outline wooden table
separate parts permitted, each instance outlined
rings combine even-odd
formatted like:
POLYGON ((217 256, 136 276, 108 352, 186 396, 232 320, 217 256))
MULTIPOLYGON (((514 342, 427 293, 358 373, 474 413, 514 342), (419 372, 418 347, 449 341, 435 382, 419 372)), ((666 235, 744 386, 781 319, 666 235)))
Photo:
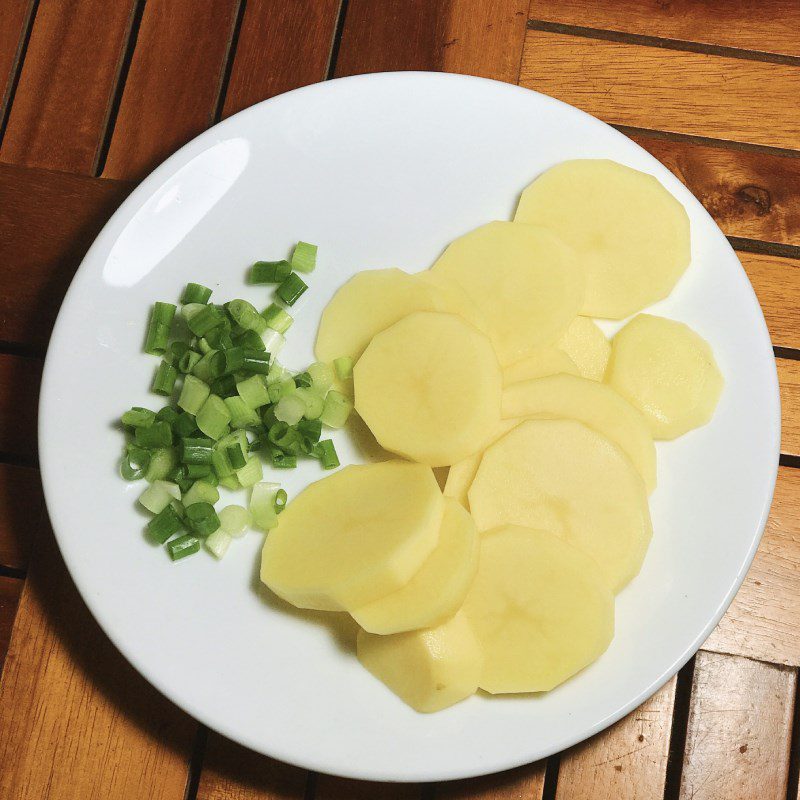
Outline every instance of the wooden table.
POLYGON ((800 656, 800 50, 800 1, 791 0, 532 0, 398 0, 0 0, 0 271, 0 665, 0 798, 7 800, 154 798, 169 800, 322 800, 359 798, 582 799, 707 798, 781 800, 798 798, 798 707, 795 702, 800 656), (661 160, 702 200, 736 248, 758 295, 774 342, 783 402, 783 455, 772 513, 757 559, 730 611, 693 661, 650 701, 608 731, 547 761, 486 779, 431 786, 360 784, 304 772, 255 755, 209 732, 159 695, 115 651, 89 615, 64 569, 42 508, 36 457, 35 407, 44 350, 61 297, 90 241, 133 186, 174 149, 220 119, 265 98, 308 83, 355 73, 396 69, 449 70, 516 82, 565 100, 615 125, 661 160))

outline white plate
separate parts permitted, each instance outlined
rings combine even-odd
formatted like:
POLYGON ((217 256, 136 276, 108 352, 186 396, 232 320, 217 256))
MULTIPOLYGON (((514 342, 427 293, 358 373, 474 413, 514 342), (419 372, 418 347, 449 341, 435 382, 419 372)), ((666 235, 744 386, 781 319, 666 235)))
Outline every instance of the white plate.
MULTIPOLYGON (((185 146, 140 185, 101 232, 71 285, 53 333, 45 367, 40 412, 40 454, 47 504, 64 558, 85 601, 116 646, 163 694, 210 727, 262 753, 320 771, 365 779, 419 781, 474 776, 542 758, 601 730, 646 699, 690 657, 714 627, 738 588, 755 552, 769 509, 779 453, 779 399, 770 341, 756 297, 731 247, 699 203, 670 172, 629 139, 594 118, 546 96, 505 84, 463 76, 396 72, 337 80, 282 95, 230 118, 185 146), (284 257, 297 239, 319 243, 320 258, 290 334, 284 362, 298 368, 312 360, 312 343, 321 310, 339 285, 360 268, 396 266, 425 270, 451 239, 491 219, 509 219, 521 189, 552 163, 573 158, 608 157, 656 175, 684 204, 691 218, 694 260, 672 295, 653 310, 689 323, 712 344, 727 383, 713 423, 659 449, 659 487, 651 499, 655 534, 641 574, 617 599, 617 635, 606 655, 580 675, 544 697, 475 697, 440 714, 418 715, 371 677, 328 629, 272 606, 257 591, 258 534, 235 543, 221 564, 203 553, 176 565, 142 538, 144 518, 133 505, 142 485, 123 483, 116 473, 122 438, 112 424, 129 405, 160 406, 147 391, 156 360, 140 354, 148 307, 156 299, 174 302, 189 279, 213 286, 217 299, 245 296, 261 307, 268 303, 267 289, 243 285, 246 267, 254 260, 284 257)), ((314 463, 280 476, 291 495, 323 474, 314 463)), ((341 435, 337 442, 345 464, 358 456, 341 435)))

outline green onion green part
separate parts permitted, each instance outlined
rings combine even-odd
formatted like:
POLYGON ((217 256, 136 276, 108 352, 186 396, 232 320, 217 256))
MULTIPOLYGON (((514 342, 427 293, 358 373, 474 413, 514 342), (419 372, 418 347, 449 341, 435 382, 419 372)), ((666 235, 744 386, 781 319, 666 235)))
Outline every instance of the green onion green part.
POLYGON ((167 348, 171 324, 176 310, 176 306, 168 303, 156 302, 153 307, 148 326, 145 343, 145 352, 152 355, 163 356, 167 348))
POLYGON ((311 273, 315 268, 318 247, 315 245, 300 241, 297 244, 292 255, 291 262, 291 266, 294 270, 305 273, 311 273))
POLYGON ((333 364, 337 377, 341 380, 346 380, 352 377, 353 365, 353 358, 346 356, 345 356, 334 359, 333 364))
POLYGON ((146 449, 150 449, 170 446, 172 443, 172 431, 168 423, 159 421, 147 427, 139 427, 135 429, 134 440, 137 445, 146 449))
POLYGON ((171 559, 176 561, 198 552, 200 548, 200 541, 197 537, 190 534, 186 534, 171 541, 167 544, 167 549, 171 559))
POLYGON ((150 454, 150 459, 144 475, 145 480, 151 483, 157 480, 161 480, 165 479, 177 464, 177 458, 174 448, 170 447, 153 449, 150 454))
POLYGON ((277 303, 272 303, 262 312, 262 316, 265 320, 269 328, 281 334, 286 332, 293 322, 293 318, 281 307, 277 303))
POLYGON ((177 369, 166 361, 162 361, 159 366, 155 374, 151 389, 155 393, 162 395, 170 395, 175 385, 178 375, 177 369))
POLYGON ((237 299, 227 303, 225 307, 234 322, 242 328, 246 330, 252 330, 259 334, 263 334, 267 328, 267 323, 252 304, 245 300, 241 299, 237 299))
POLYGON ((228 426, 231 416, 222 398, 214 394, 210 394, 196 415, 196 423, 199 430, 207 436, 215 440, 220 438, 228 432, 228 426))
POLYGON ((198 502, 185 506, 185 517, 187 526, 197 535, 204 537, 212 533, 220 527, 220 522, 212 505, 207 502, 198 502))
POLYGON ((280 284, 276 290, 276 296, 288 306, 293 306, 296 302, 308 288, 308 286, 299 275, 293 272, 280 284))
POLYGON ((200 284, 189 282, 185 288, 181 298, 181 303, 184 304, 196 303, 201 304, 206 304, 211 296, 213 290, 200 284))
POLYGON ((168 505, 147 523, 147 532, 150 538, 159 544, 163 544, 171 537, 181 529, 183 525, 180 517, 171 505, 168 505))
POLYGON ((341 465, 332 440, 327 439, 319 442, 315 448, 315 455, 319 458, 322 468, 328 470, 333 469, 341 465))
POLYGON ((133 407, 122 415, 121 421, 125 425, 137 428, 142 427, 149 427, 156 421, 157 415, 152 411, 148 409, 140 407, 133 407))
POLYGON ((194 375, 186 375, 177 404, 182 410, 191 414, 196 415, 205 402, 210 393, 210 387, 203 381, 194 375))
POLYGON ((204 503, 212 505, 219 501, 219 493, 217 488, 204 480, 199 478, 185 494, 182 499, 184 506, 188 507, 197 503, 204 503))
POLYGON ((292 272, 292 265, 286 259, 278 261, 256 261, 251 268, 250 277, 250 282, 254 284, 267 284, 280 283, 292 272))

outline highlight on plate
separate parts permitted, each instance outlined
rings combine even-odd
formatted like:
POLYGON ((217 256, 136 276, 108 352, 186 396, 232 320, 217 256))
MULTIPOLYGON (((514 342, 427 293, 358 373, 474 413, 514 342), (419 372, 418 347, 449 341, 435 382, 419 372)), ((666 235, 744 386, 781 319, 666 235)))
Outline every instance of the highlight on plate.
POLYGON ((683 207, 654 177, 608 160, 573 160, 554 165, 523 190, 513 221, 491 221, 451 242, 429 270, 411 275, 399 269, 362 270, 338 289, 321 316, 315 346, 316 362, 301 371, 289 371, 276 359, 293 319, 288 310, 308 287, 301 275, 315 269, 317 247, 300 241, 289 260, 254 263, 249 282, 276 286, 273 300, 262 313, 244 299, 213 305, 209 288, 190 282, 177 306, 159 301, 152 310, 144 351, 160 358, 151 389, 166 399, 160 411, 134 407, 121 416, 127 442, 121 468, 123 478, 148 482, 139 502, 153 514, 146 535, 177 561, 205 549, 218 559, 249 529, 266 532, 259 573, 267 589, 297 608, 350 615, 358 625, 357 657, 366 669, 417 712, 438 712, 476 693, 500 694, 550 691, 601 657, 614 636, 614 596, 638 575, 653 533, 648 500, 657 483, 655 440, 674 439, 710 422, 724 385, 710 345, 683 322, 639 312, 669 294, 691 262, 689 220, 683 207), (356 427, 369 430, 384 456, 374 463, 346 465, 289 499, 276 476, 305 460, 316 460, 323 471, 341 466, 328 430, 356 427), (249 506, 220 504, 220 489, 250 491, 249 506), (628 319, 610 341, 592 318, 628 319), (433 468, 447 469, 442 490, 433 468))

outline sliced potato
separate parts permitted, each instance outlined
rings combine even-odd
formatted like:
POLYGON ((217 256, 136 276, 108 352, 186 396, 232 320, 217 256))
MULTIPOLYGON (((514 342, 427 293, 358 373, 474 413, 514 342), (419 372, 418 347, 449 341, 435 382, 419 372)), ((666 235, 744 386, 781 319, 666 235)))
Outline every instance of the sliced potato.
POLYGON ((575 363, 563 349, 547 346, 538 347, 522 360, 503 368, 503 377, 505 386, 524 381, 555 374, 564 373, 575 375, 579 375, 579 370, 575 363))
POLYGON ((709 422, 716 408, 724 383, 709 344, 686 324, 666 318, 643 314, 636 317, 617 333, 612 342, 612 351, 606 381, 642 413, 654 437, 658 439, 672 439, 709 422))
POLYGON ((471 624, 486 657, 478 686, 491 693, 539 692, 552 689, 591 663, 606 650, 614 634, 614 598, 603 581, 597 564, 584 553, 551 533, 513 526, 501 526, 482 535, 480 565, 462 612, 471 624))
POLYGON ((612 161, 587 159, 566 161, 550 168, 523 191, 515 216, 515 222, 534 224, 549 229, 574 248, 586 275, 586 291, 581 313, 589 316, 622 319, 667 296, 691 261, 689 219, 681 203, 654 177, 612 161))
POLYGON ((595 559, 609 587, 617 592, 638 573, 649 543, 652 531, 646 492, 642 479, 620 447, 576 420, 527 420, 518 425, 486 450, 468 494, 470 509, 479 531, 484 531, 505 524, 518 525, 548 531, 563 537, 595 559))
POLYGON ((355 407, 382 447, 412 460, 436 467, 449 465, 481 449, 497 427, 500 417, 502 374, 489 338, 457 315, 417 311, 374 337, 354 368, 355 407))
POLYGON ((477 568, 478 558, 478 537, 472 517, 453 499, 445 498, 444 513, 437 547, 407 584, 397 591, 351 611, 352 616, 360 626, 371 633, 385 635, 424 628, 434 627, 454 615, 461 605, 477 568))
POLYGON ((427 713, 442 710, 470 696, 477 690, 484 659, 481 647, 467 619, 460 612, 439 627, 384 636, 359 631, 357 639, 357 655, 363 666, 411 707, 418 711, 427 713))
POLYGON ((606 370, 611 348, 610 343, 603 332, 594 321, 586 317, 577 316, 572 322, 558 343, 558 347, 568 355, 577 367, 579 373, 582 377, 597 381, 602 381, 606 370))
POLYGON ((583 304, 584 277, 570 248, 550 232, 540 227, 504 222, 492 222, 470 232, 451 243, 432 268, 434 272, 445 275, 461 286, 485 317, 488 330, 502 365, 506 365, 522 359, 534 347, 555 342, 563 333, 583 304))
POLYGON ((569 375, 556 375, 517 384, 506 388, 503 395, 503 416, 510 419, 518 419, 523 417, 546 418, 570 418, 582 422, 617 444, 626 454, 642 477, 649 493, 656 487, 656 452, 650 431, 641 414, 622 397, 605 384, 569 375))
POLYGON ((414 278, 435 288, 439 293, 437 301, 439 307, 435 310, 450 313, 457 314, 485 333, 487 332, 487 323, 484 316, 466 292, 454 281, 442 273, 433 271, 429 269, 415 274, 414 278))
POLYGON ((288 504, 279 517, 278 526, 268 534, 262 553, 261 580, 276 594, 297 607, 320 610, 351 610, 401 588, 416 574, 437 545, 443 510, 442 496, 430 467, 395 460, 371 465, 349 466, 309 486, 288 504))

